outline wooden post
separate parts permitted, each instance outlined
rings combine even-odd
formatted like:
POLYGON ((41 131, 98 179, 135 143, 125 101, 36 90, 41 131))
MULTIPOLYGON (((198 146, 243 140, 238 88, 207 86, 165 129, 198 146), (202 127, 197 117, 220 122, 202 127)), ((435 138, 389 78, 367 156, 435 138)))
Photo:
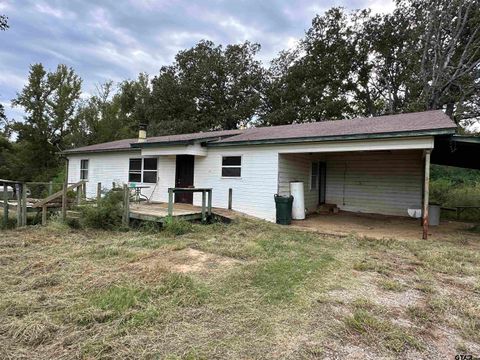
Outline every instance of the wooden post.
POLYGON ((168 216, 173 216, 173 190, 174 189, 170 188, 168 190, 168 216))
POLYGON ((22 188, 21 184, 15 184, 15 185, 17 188, 17 203, 16 212, 17 224, 17 228, 21 227, 22 225, 22 213, 21 215, 22 208, 21 204, 22 200, 22 194, 21 196, 22 188))
POLYGON ((81 186, 82 192, 81 190, 82 198, 85 199, 86 199, 86 195, 87 189, 86 182, 83 182, 81 186))
POLYGON ((6 229, 8 225, 9 210, 8 199, 8 185, 5 183, 4 182, 3 189, 3 202, 4 216, 3 220, 4 228, 6 229))
POLYGON ((112 189, 115 189, 116 187, 116 186, 115 182, 112 182, 112 189))
POLYGON ((202 222, 205 222, 206 220, 206 192, 204 189, 202 192, 202 222))
POLYGON ((80 205, 82 196, 81 191, 82 193, 82 189, 79 185, 79 187, 77 187, 76 192, 76 204, 79 205, 80 205))
POLYGON ((42 224, 44 227, 47 223, 47 206, 45 205, 43 206, 42 207, 42 224))
POLYGON ((99 204, 101 199, 101 182, 98 182, 97 185, 97 204, 99 204))
POLYGON ((53 193, 53 183, 51 180, 48 185, 48 196, 52 195, 53 193))
POLYGON ((228 201, 228 209, 231 210, 232 210, 232 204, 233 192, 232 188, 229 188, 228 201))
POLYGON ((66 219, 67 207, 67 183, 65 183, 63 184, 62 193, 62 204, 61 217, 62 221, 65 221, 66 219))
POLYGON ((23 189, 22 190, 22 208, 21 212, 22 216, 22 226, 26 226, 27 224, 27 189, 25 184, 22 184, 23 189))
POLYGON ((212 190, 210 190, 212 189, 208 190, 208 215, 211 216, 212 212, 212 190))
POLYGON ((126 227, 130 226, 129 225, 129 203, 130 197, 128 185, 124 184, 123 189, 123 193, 124 197, 123 202, 123 209, 122 224, 126 227))
POLYGON ((427 150, 425 153, 425 170, 424 183, 423 206, 422 218, 423 232, 423 239, 428 239, 429 220, 429 216, 428 212, 429 208, 429 189, 430 167, 430 160, 431 150, 427 150))

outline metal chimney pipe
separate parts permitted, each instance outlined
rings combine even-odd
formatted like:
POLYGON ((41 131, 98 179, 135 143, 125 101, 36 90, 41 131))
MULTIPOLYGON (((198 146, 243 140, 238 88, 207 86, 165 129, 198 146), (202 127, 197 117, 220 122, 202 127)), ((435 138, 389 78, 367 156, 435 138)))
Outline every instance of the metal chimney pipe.
POLYGON ((147 128, 146 124, 139 124, 138 142, 145 142, 147 137, 146 128, 147 128))

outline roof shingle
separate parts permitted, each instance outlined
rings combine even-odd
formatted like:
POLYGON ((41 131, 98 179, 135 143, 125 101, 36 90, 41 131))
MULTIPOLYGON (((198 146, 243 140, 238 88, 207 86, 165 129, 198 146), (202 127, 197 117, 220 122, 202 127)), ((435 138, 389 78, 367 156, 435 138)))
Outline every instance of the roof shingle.
POLYGON ((363 136, 412 132, 433 131, 447 129, 453 131, 457 125, 441 110, 430 111, 390 115, 368 118, 357 118, 349 120, 339 120, 276 126, 252 128, 244 130, 225 130, 153 137, 147 138, 145 142, 139 143, 137 139, 127 139, 87 146, 64 151, 65 154, 76 153, 135 150, 146 144, 157 144, 164 145, 201 140, 215 140, 210 144, 228 144, 269 141, 332 137, 363 136))
POLYGON ((256 141, 270 140, 314 138, 340 136, 368 135, 422 131, 445 129, 455 129, 456 125, 444 112, 440 110, 430 111, 383 116, 367 118, 357 118, 349 120, 339 120, 297 124, 269 127, 250 128, 241 134, 223 139, 217 142, 226 144, 230 143, 256 141))

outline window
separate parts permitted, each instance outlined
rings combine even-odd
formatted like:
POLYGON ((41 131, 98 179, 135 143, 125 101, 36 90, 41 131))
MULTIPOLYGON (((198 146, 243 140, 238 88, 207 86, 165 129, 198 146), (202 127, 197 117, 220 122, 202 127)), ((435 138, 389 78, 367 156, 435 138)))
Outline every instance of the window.
POLYGON ((317 162, 313 162, 311 163, 310 190, 316 190, 318 187, 318 183, 319 167, 319 163, 317 162))
POLYGON ((241 160, 242 160, 241 156, 223 156, 222 159, 222 177, 241 177, 241 160))
POLYGON ((157 183, 157 158, 132 158, 129 162, 129 182, 157 183))
POLYGON ((83 160, 81 160, 80 167, 80 179, 83 180, 88 180, 88 170, 89 160, 85 159, 83 160))

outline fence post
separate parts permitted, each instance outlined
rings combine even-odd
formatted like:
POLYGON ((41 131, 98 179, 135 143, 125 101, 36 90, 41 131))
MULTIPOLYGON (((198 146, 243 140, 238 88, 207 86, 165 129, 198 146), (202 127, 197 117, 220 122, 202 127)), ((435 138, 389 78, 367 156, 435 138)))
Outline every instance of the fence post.
POLYGON ((63 184, 62 193, 62 210, 61 217, 62 221, 64 221, 66 220, 67 204, 67 183, 65 183, 63 184))
POLYGON ((27 224, 27 196, 26 198, 27 193, 27 189, 25 184, 23 184, 22 187, 23 187, 22 194, 22 212, 21 210, 22 216, 22 226, 26 226, 27 224))
POLYGON ((124 197, 123 202, 123 211, 122 222, 125 227, 128 227, 129 225, 129 203, 130 197, 128 185, 124 184, 123 189, 123 193, 124 197))
POLYGON ((17 223, 17 228, 20 228, 22 225, 22 205, 21 207, 22 200, 22 196, 21 191, 22 193, 22 187, 20 183, 16 184, 15 185, 17 189, 17 195, 16 193, 17 201, 16 213, 17 223))
POLYGON ((51 180, 48 185, 48 196, 52 195, 53 193, 53 183, 51 180))
POLYGON ((173 214, 173 190, 174 189, 170 188, 168 190, 168 216, 172 216, 173 214))
POLYGON ((99 204, 101 199, 101 182, 98 182, 97 185, 97 204, 99 204))
POLYGON ((208 190, 208 215, 211 216, 212 214, 212 190, 210 190, 212 189, 208 190))
POLYGON ((77 186, 76 193, 76 204, 79 205, 80 205, 82 196, 81 191, 82 193, 82 189, 80 185, 78 188, 77 186))
POLYGON ((228 201, 228 209, 231 210, 232 208, 232 202, 233 192, 232 188, 229 188, 228 201))
POLYGON ((47 206, 45 205, 43 206, 42 207, 42 224, 44 227, 47 223, 47 206))
POLYGON ((8 225, 9 210, 8 206, 8 185, 5 183, 4 182, 3 189, 3 197, 4 217, 3 222, 5 230, 6 229, 8 225))
POLYGON ((205 222, 206 220, 206 192, 204 189, 202 192, 202 222, 205 222))

